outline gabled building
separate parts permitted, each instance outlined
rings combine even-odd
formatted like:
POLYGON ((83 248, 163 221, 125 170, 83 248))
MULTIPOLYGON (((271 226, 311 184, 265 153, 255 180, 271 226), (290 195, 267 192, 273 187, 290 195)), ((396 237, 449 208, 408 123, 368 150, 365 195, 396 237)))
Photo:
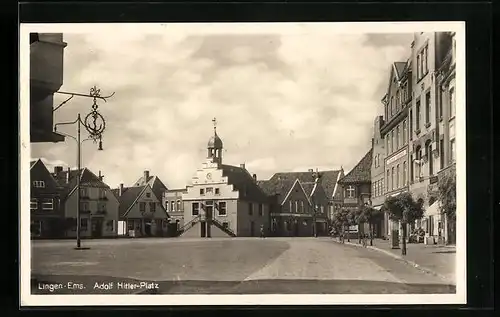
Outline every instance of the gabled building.
POLYGON ((162 204, 161 199, 156 196, 153 189, 149 184, 138 186, 129 187, 125 188, 122 183, 118 189, 113 189, 113 194, 118 198, 119 204, 119 234, 134 237, 166 236, 167 232, 169 215, 165 210, 162 204))
POLYGON ((162 199, 162 203, 165 209, 169 215, 168 234, 174 236, 180 234, 180 230, 184 224, 184 204, 182 200, 182 195, 187 193, 187 189, 170 189, 164 192, 162 199))
POLYGON ((271 234, 274 236, 301 236, 326 235, 328 230, 328 209, 330 201, 334 195, 335 187, 328 179, 324 180, 323 175, 328 175, 325 177, 336 178, 339 171, 316 172, 310 170, 306 172, 276 173, 268 180, 258 182, 259 185, 267 195, 271 197, 271 234), (330 189, 327 193, 326 187, 330 189))
POLYGON ((64 236, 64 209, 63 202, 61 198, 62 189, 53 177, 51 173, 40 159, 30 162, 30 197, 31 233, 31 238, 59 238, 64 236))
MULTIPOLYGON (((370 149, 358 163, 354 166, 352 170, 339 180, 339 183, 343 192, 343 208, 350 210, 358 209, 366 204, 371 205, 371 172, 373 149, 370 149)), ((383 227, 383 222, 374 225, 374 231, 375 237, 381 237, 382 232, 384 232, 383 227)), ((357 230, 362 230, 365 228, 357 228, 357 230)))
POLYGON ((153 191, 156 197, 161 200, 164 194, 168 189, 160 179, 156 176, 150 175, 150 173, 147 169, 143 172, 143 176, 136 181, 133 186, 136 187, 144 186, 149 185, 153 191))
POLYGON ((66 220, 65 233, 65 237, 76 237, 77 219, 77 177, 80 177, 80 235, 83 238, 94 238, 117 237, 118 211, 119 204, 116 197, 111 191, 109 186, 103 182, 103 176, 100 171, 98 176, 87 168, 79 170, 71 170, 63 171, 62 167, 56 167, 54 175, 59 184, 64 189, 62 194, 64 201, 64 216, 66 220))
POLYGON ((182 200, 184 207, 184 223, 181 229, 183 237, 251 236, 258 236, 261 226, 264 228, 265 232, 269 232, 269 197, 257 186, 256 176, 252 176, 246 169, 244 163, 239 166, 226 165, 222 163, 223 144, 214 126, 214 135, 208 140, 207 151, 207 159, 196 172, 186 190, 182 195, 182 200))

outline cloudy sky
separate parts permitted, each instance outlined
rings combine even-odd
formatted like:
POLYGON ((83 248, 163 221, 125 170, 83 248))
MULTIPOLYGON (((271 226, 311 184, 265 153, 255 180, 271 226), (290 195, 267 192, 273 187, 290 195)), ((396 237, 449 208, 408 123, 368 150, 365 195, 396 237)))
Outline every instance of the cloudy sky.
MULTIPOLYGON (((310 168, 335 169, 342 167, 348 172, 370 148, 374 117, 383 112, 380 101, 385 93, 391 62, 407 59, 413 34, 340 34, 336 32, 317 32, 305 24, 290 31, 276 30, 248 32, 205 32, 191 28, 187 31, 177 28, 151 33, 128 29, 102 29, 85 33, 65 33, 64 84, 60 91, 86 93, 96 84, 104 95, 115 91, 115 96, 106 103, 100 102, 100 109, 107 121, 107 128, 103 136, 104 151, 97 151, 97 145, 85 141, 82 151, 83 165, 96 172, 101 170, 109 186, 116 187, 120 183, 131 184, 140 177, 145 169, 160 177, 169 188, 185 187, 206 156, 206 144, 213 131, 212 118, 217 117, 217 130, 224 143, 224 163, 234 165, 245 163, 250 173, 256 173, 259 179, 265 179, 280 171, 306 170, 310 168)), ((31 144, 31 158, 44 158, 51 169, 54 164, 74 167, 76 163, 76 145, 72 139, 62 143, 31 144)), ((77 112, 88 114, 92 101, 85 98, 75 98, 55 113, 55 122, 75 120, 77 112)), ((60 131, 75 135, 75 127, 61 127, 60 131)), ((60 95, 55 98, 56 106, 66 98, 60 95)))

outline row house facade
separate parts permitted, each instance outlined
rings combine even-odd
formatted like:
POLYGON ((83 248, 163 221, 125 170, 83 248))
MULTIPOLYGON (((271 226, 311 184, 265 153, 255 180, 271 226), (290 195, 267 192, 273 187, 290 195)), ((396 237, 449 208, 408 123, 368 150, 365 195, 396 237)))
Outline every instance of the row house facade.
POLYGON ((243 163, 239 166, 226 165, 222 163, 223 144, 214 126, 214 135, 208 140, 207 151, 207 159, 196 172, 186 190, 182 195, 182 200, 184 212, 183 225, 180 230, 183 237, 197 237, 258 236, 261 229, 268 234, 270 223, 270 205, 269 198, 260 188, 257 184, 256 177, 251 175, 243 163))
POLYGON ((118 189, 113 190, 114 195, 119 199, 119 235, 123 235, 131 237, 140 237, 167 236, 168 231, 169 215, 165 209, 162 200, 165 193, 168 189, 160 179, 156 176, 150 175, 150 170, 145 170, 140 178, 130 187, 124 187, 124 184, 120 184, 118 189))
POLYGON ((64 215, 66 222, 64 236, 70 238, 76 237, 78 196, 77 193, 77 178, 80 178, 79 200, 80 210, 80 236, 83 238, 96 238, 117 237, 118 213, 118 209, 119 205, 118 200, 113 194, 109 186, 103 181, 103 177, 99 171, 99 175, 95 174, 87 168, 79 170, 69 170, 65 171, 60 167, 55 167, 54 174, 55 178, 63 189, 62 196, 64 200, 64 215))
MULTIPOLYGON (((372 205, 371 198, 371 171, 373 155, 373 149, 370 149, 356 165, 351 169, 352 170, 339 180, 339 184, 343 193, 343 201, 342 208, 349 210, 357 210, 365 205, 372 205)), ((381 237, 382 233, 384 230, 382 222, 374 224, 374 237, 381 237)), ((367 226, 360 228, 354 225, 355 229, 363 233, 367 226)))
POLYGON ((273 236, 311 236, 316 235, 320 236, 328 234, 328 218, 329 208, 332 204, 333 199, 338 197, 337 192, 337 179, 341 171, 315 171, 311 169, 307 172, 300 172, 278 173, 274 174, 269 180, 264 180, 258 181, 259 186, 264 190, 271 200, 271 230, 270 234, 273 236))
POLYGON ((173 236, 179 235, 180 231, 179 231, 184 225, 184 204, 182 198, 182 194, 187 194, 187 190, 185 189, 170 189, 164 192, 162 199, 162 203, 165 209, 170 216, 169 227, 169 232, 173 236))
MULTIPOLYGON (((386 94, 383 99, 384 109, 384 118, 377 117, 375 121, 375 132, 373 140, 374 157, 372 164, 372 201, 375 208, 381 206, 386 197, 396 195, 405 191, 410 191, 416 200, 423 204, 425 211, 423 220, 409 225, 410 229, 419 227, 425 230, 428 243, 444 242, 446 233, 454 228, 445 229, 446 225, 440 212, 436 193, 438 184, 438 175, 454 169, 456 147, 455 142, 455 109, 456 105, 455 80, 455 43, 454 34, 449 32, 420 32, 414 34, 414 39, 411 45, 411 58, 406 62, 398 62, 391 65, 390 78, 386 94), (381 177, 382 168, 385 176, 381 177), (379 143, 383 139, 383 144, 379 143)), ((391 223, 386 215, 385 235, 390 236, 392 230, 401 229, 397 223, 391 223)))
MULTIPOLYGON (((408 143, 409 130, 412 125, 410 111, 412 100, 412 60, 403 62, 394 62, 391 67, 387 92, 382 101, 385 111, 385 119, 383 124, 380 129, 380 136, 384 138, 385 156, 383 160, 384 171, 385 175, 383 192, 385 197, 392 196, 408 191, 409 182, 408 178, 410 161, 408 143)), ((391 235, 392 230, 399 230, 399 225, 390 221, 387 213, 384 218, 384 231, 382 235, 386 237, 391 235)), ((380 160, 377 157, 376 161, 380 164, 380 160)))
POLYGON ((52 174, 47 168, 45 164, 40 159, 30 162, 30 198, 31 238, 58 238, 64 236, 64 224, 65 220, 64 213, 64 201, 62 196, 62 187, 57 183, 52 174))

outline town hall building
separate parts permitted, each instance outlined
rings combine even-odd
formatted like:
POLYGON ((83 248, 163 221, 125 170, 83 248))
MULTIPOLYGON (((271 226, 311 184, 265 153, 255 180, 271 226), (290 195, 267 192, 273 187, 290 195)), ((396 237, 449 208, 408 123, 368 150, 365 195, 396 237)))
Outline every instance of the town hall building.
POLYGON ((214 131, 208 142, 207 149, 207 159, 196 172, 192 179, 191 183, 182 194, 182 199, 184 216, 181 236, 185 237, 260 236, 261 227, 265 232, 269 232, 269 198, 257 184, 256 176, 249 173, 243 163, 239 166, 225 165, 222 160, 223 143, 216 130, 216 122, 214 118, 214 131))

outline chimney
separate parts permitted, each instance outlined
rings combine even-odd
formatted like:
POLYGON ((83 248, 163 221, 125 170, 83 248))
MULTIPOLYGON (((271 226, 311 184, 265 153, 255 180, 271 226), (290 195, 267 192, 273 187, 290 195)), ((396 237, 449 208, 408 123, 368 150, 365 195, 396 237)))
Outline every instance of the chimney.
POLYGON ((56 177, 63 171, 63 167, 61 166, 55 166, 54 169, 54 174, 56 177))
POLYGON ((123 193, 123 188, 124 184, 122 183, 120 183, 119 187, 119 191, 118 196, 121 197, 123 193))
POLYGON ((253 174, 253 177, 254 181, 257 181, 257 175, 255 174, 253 174))
POLYGON ((149 172, 150 171, 146 170, 144 172, 144 182, 147 182, 149 178, 149 172))
POLYGON ((68 166, 66 177, 66 182, 68 185, 70 178, 71 168, 69 167, 68 166))
POLYGON ((102 175, 100 169, 99 172, 98 177, 100 181, 102 181, 104 176, 102 175))
POLYGON ((242 163, 241 165, 240 163, 240 168, 245 169, 246 169, 245 164, 246 163, 242 163))

